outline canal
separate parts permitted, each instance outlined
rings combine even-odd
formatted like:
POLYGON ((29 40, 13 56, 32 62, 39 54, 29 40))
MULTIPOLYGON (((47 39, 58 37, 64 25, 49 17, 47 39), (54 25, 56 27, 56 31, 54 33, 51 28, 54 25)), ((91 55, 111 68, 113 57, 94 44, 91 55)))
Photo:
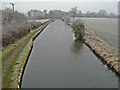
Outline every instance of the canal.
POLYGON ((80 41, 74 39, 71 27, 67 25, 63 22, 59 20, 56 20, 56 21, 47 26, 43 32, 38 36, 34 42, 33 47, 33 49, 30 56, 22 79, 21 88, 117 88, 118 86, 118 77, 103 64, 92 52, 85 44, 80 41))

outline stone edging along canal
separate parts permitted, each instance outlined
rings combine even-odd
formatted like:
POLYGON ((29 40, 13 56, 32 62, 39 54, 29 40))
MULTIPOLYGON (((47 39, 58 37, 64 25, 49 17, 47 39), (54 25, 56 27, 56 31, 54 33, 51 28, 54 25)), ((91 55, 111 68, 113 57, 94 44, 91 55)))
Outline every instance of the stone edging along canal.
POLYGON ((109 44, 102 40, 96 35, 95 34, 95 33, 91 31, 86 29, 85 31, 85 35, 84 40, 86 41, 84 41, 87 46, 100 58, 101 58, 102 61, 113 71, 119 76, 120 76, 120 72, 119 68, 120 62, 118 59, 118 52, 113 49, 109 44))
POLYGON ((25 49, 25 53, 23 59, 22 58, 22 63, 21 63, 17 77, 17 81, 16 79, 17 83, 17 88, 20 88, 21 86, 22 79, 26 65, 28 61, 30 55, 33 47, 33 42, 37 37, 46 27, 50 22, 49 21, 45 23, 48 23, 40 29, 31 39, 27 45, 26 45, 24 49, 25 49))

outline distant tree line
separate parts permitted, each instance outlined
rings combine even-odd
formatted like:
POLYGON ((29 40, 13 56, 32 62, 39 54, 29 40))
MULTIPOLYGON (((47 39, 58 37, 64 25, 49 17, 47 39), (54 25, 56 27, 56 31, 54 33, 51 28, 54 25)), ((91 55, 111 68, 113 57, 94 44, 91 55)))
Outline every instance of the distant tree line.
POLYGON ((66 23, 68 24, 70 23, 70 19, 68 18, 72 17, 74 19, 76 17, 106 17, 111 18, 116 17, 118 16, 113 13, 109 13, 108 15, 107 11, 103 10, 101 10, 97 13, 98 12, 91 12, 89 11, 85 13, 81 13, 83 12, 77 9, 79 8, 75 7, 72 7, 68 12, 60 10, 49 10, 51 11, 44 10, 42 11, 34 9, 27 12, 27 15, 24 14, 17 11, 13 11, 12 9, 8 8, 4 10, 1 10, 0 12, 2 12, 2 39, 1 38, 0 40, 2 40, 2 44, 1 46, 5 47, 6 46, 13 43, 18 39, 30 32, 30 30, 35 28, 42 24, 43 23, 37 22, 29 22, 29 20, 33 20, 46 19, 62 19, 64 17, 66 23))
POLYGON ((81 12, 83 11, 78 10, 78 8, 76 7, 72 7, 68 12, 60 10, 49 10, 51 11, 43 10, 44 11, 36 10, 31 10, 27 12, 29 13, 27 13, 29 17, 29 19, 35 19, 50 18, 57 19, 58 18, 62 18, 66 16, 74 17, 72 18, 74 19, 76 17, 102 17, 111 18, 115 18, 119 17, 115 14, 111 12, 111 13, 106 12, 108 11, 102 10, 101 10, 97 12, 92 12, 88 11, 85 13, 81 12))

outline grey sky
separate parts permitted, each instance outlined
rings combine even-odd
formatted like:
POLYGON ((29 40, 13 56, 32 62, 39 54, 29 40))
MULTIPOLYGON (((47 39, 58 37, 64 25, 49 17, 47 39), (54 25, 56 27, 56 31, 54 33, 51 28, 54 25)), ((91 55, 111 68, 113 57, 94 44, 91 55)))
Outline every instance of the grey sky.
MULTIPOLYGON (((118 3, 116 2, 15 2, 15 9, 21 12, 27 13, 26 12, 32 9, 35 9, 42 10, 42 11, 46 9, 47 10, 52 10, 54 9, 59 10, 57 9, 65 11, 69 11, 71 7, 73 7, 77 6, 79 10, 83 11, 81 12, 92 11, 97 12, 102 9, 106 10, 108 13, 112 12, 117 14, 118 12, 118 3)), ((9 7, 11 8, 10 4, 7 2, 3 3, 2 2, 2 7, 5 8, 5 7, 9 7)))

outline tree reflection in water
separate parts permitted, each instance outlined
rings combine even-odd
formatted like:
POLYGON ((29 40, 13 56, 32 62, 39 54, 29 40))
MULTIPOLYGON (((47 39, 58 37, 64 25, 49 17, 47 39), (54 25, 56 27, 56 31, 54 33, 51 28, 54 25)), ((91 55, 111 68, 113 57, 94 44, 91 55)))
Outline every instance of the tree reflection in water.
POLYGON ((72 47, 72 52, 76 54, 79 53, 80 53, 81 48, 82 50, 83 45, 83 41, 80 39, 76 39, 73 44, 72 47))

